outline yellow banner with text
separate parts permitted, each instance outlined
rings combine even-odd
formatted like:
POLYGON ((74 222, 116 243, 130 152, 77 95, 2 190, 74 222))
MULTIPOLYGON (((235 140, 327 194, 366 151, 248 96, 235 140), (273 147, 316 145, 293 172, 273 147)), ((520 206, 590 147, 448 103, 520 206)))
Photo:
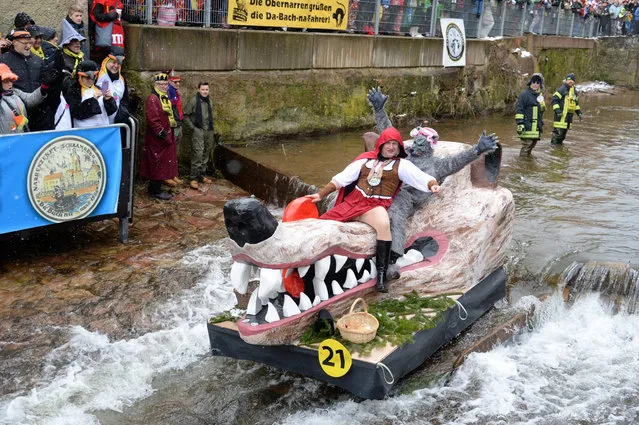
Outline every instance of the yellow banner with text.
POLYGON ((348 0, 324 0, 320 1, 314 0, 228 0, 229 9, 228 24, 232 25, 307 28, 337 30, 346 30, 348 17, 348 0))

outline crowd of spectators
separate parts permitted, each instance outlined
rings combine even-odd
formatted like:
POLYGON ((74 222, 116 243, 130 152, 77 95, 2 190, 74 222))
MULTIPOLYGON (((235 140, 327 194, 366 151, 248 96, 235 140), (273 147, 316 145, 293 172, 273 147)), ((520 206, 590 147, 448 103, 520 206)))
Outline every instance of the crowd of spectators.
POLYGON ((66 16, 61 19, 61 30, 38 25, 28 14, 21 12, 15 16, 13 26, 4 36, 0 33, 0 76, 2 83, 0 94, 0 134, 50 130, 110 124, 116 122, 127 123, 129 117, 128 90, 120 72, 124 57, 124 41, 121 22, 122 6, 120 0, 94 0, 89 15, 91 26, 85 26, 83 7, 77 4, 71 5, 66 16), (101 28, 105 41, 100 42, 99 37, 101 31, 96 28, 101 28))

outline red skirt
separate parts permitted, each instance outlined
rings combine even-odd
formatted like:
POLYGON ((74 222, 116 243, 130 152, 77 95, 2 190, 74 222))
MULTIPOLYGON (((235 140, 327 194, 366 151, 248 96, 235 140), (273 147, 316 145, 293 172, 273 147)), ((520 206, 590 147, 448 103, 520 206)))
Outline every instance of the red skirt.
POLYGON ((355 218, 376 207, 381 206, 388 210, 392 202, 392 199, 382 199, 374 197, 370 198, 363 196, 361 192, 355 188, 347 195, 341 203, 335 206, 320 217, 320 219, 333 220, 343 222, 351 221, 355 218))

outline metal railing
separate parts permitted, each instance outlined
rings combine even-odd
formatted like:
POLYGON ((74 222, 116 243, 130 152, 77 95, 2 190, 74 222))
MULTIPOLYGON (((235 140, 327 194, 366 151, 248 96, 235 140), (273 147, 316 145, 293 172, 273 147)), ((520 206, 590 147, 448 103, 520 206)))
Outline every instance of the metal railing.
MULTIPOLYGON (((590 38, 605 35, 622 35, 616 30, 615 19, 610 22, 611 32, 607 30, 605 20, 590 13, 583 16, 577 11, 554 6, 547 0, 531 1, 526 0, 349 0, 348 33, 395 35, 411 35, 415 37, 441 36, 440 18, 463 18, 467 38, 507 37, 518 36, 528 33, 590 38)), ((138 21, 147 24, 194 26, 227 28, 228 0, 123 0, 126 14, 136 16, 138 21)), ((260 30, 265 27, 253 27, 260 30)))

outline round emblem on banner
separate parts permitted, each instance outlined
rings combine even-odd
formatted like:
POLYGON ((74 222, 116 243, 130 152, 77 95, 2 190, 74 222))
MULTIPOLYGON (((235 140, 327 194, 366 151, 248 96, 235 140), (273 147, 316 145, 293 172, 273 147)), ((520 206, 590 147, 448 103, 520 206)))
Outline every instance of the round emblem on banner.
POLYGON ((456 23, 452 22, 447 25, 446 30, 446 45, 447 51, 449 58, 453 61, 457 61, 461 59, 463 55, 464 51, 464 36, 462 30, 456 23))
POLYGON ((52 140, 43 146, 35 155, 29 168, 27 182, 27 190, 32 205, 39 215, 48 220, 57 223, 80 219, 89 215, 99 203, 103 195, 106 184, 106 168, 103 156, 93 143, 83 138, 75 136, 63 136, 52 140))

